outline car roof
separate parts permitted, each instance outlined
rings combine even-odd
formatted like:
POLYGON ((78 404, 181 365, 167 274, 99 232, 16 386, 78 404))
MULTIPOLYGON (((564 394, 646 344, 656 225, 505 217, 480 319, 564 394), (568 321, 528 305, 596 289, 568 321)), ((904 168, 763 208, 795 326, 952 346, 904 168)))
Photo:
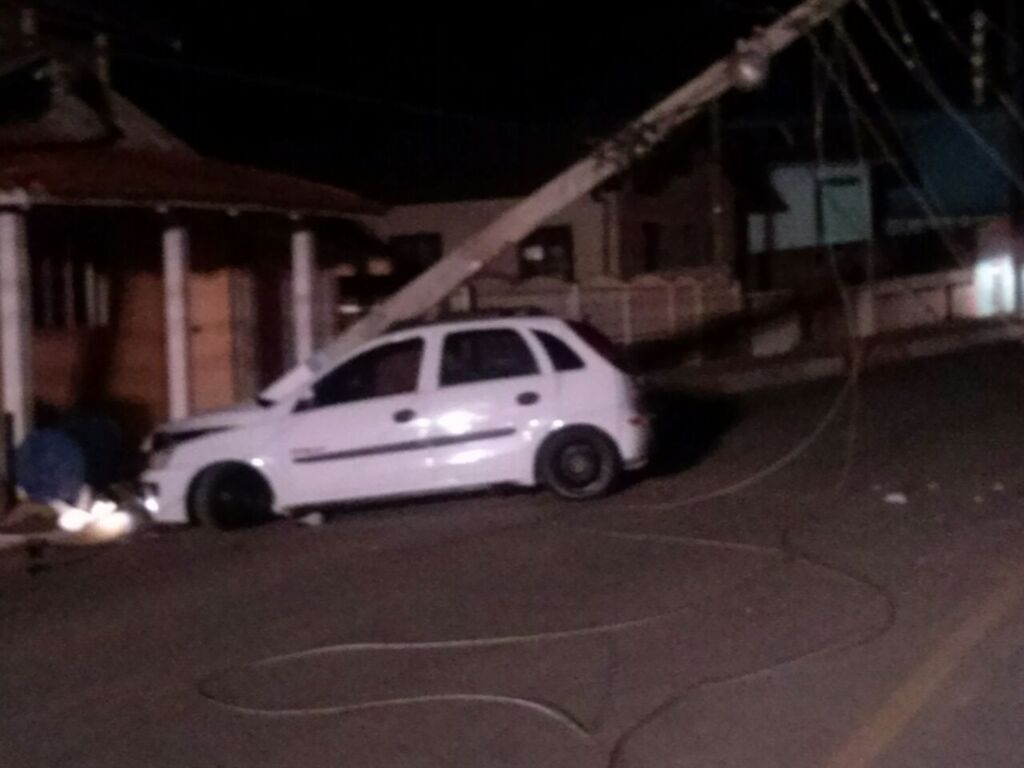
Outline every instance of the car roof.
POLYGON ((512 325, 518 327, 526 325, 549 327, 554 324, 559 324, 564 321, 554 315, 537 309, 517 309, 511 310, 479 311, 459 313, 447 313, 434 318, 400 322, 392 326, 386 335, 391 335, 429 328, 475 327, 473 326, 491 327, 498 325, 512 325))

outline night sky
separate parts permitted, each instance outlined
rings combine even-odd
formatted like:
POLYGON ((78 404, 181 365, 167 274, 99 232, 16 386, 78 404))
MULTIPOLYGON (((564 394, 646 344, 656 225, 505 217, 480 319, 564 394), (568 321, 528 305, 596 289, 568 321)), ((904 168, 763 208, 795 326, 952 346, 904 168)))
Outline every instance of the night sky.
MULTIPOLYGON (((585 152, 594 140, 623 123, 728 50, 735 38, 775 16, 769 3, 746 0, 688 0, 672 10, 661 4, 628 5, 612 11, 553 9, 552 4, 482 4, 470 9, 356 5, 297 0, 260 9, 249 3, 160 0, 65 0, 42 3, 44 22, 62 24, 70 31, 99 26, 112 33, 117 87, 200 150, 232 160, 295 172, 391 201, 522 192, 585 152)), ((810 60, 805 47, 778 64, 769 91, 735 99, 730 112, 791 113, 807 109, 810 60)), ((947 0, 941 4, 966 39, 972 1, 947 0)), ((953 88, 966 95, 966 68, 952 65, 953 50, 942 51, 937 64, 950 69, 953 88)), ((898 78, 874 35, 860 35, 886 78, 898 78)), ((929 29, 919 0, 900 0, 914 29, 929 29)), ((872 0, 882 15, 890 0, 872 0)), ((1001 7, 1000 0, 981 3, 1001 7)))

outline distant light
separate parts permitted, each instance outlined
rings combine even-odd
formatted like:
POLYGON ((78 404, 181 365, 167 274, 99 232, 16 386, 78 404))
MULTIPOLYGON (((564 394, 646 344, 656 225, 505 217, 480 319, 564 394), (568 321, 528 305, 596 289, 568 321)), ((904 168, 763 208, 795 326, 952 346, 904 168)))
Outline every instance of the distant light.
POLYGON ((555 430, 563 428, 565 426, 565 422, 560 419, 556 419, 551 423, 551 428, 555 430))
POLYGON ((974 287, 977 316, 984 318, 1008 314, 1014 311, 1016 302, 1016 294, 1014 260, 1012 253, 1001 252, 980 260, 975 266, 974 277, 974 287))
POLYGON ((541 246, 536 245, 532 246, 528 246, 522 249, 521 254, 524 261, 535 263, 543 262, 545 259, 545 249, 541 246))
POLYGON ((265 465, 265 461, 261 458, 257 457, 250 460, 250 464, 255 468, 263 468, 265 465))
POLYGON ((147 512, 154 515, 159 512, 159 503, 156 497, 152 495, 146 495, 143 501, 143 506, 147 512))

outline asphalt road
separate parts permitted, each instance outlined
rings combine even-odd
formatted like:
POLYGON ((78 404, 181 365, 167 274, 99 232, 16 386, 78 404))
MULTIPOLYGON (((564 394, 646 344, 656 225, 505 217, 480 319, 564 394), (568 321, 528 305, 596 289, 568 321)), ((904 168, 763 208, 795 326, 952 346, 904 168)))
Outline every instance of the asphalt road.
POLYGON ((1017 766, 1023 763, 1024 638, 1024 350, 1000 347, 873 372, 834 407, 841 383, 802 387, 732 402, 669 398, 662 460, 653 474, 613 498, 585 506, 561 503, 544 494, 484 495, 394 507, 336 510, 321 528, 282 523, 228 536, 194 529, 147 534, 106 549, 0 554, 0 764, 7 766, 297 767, 302 766, 929 766, 1017 766), (836 415, 804 451, 793 453, 830 412, 836 415), (906 504, 884 501, 898 492, 906 504))

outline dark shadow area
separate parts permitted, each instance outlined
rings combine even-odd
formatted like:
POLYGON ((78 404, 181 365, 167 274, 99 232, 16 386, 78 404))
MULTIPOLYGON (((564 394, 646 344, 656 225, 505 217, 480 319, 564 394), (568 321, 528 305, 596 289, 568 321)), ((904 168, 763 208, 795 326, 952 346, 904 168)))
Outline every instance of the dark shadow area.
POLYGON ((747 359, 751 358, 751 342, 755 331, 783 318, 796 317, 800 323, 802 342, 793 352, 824 346, 833 347, 838 351, 845 349, 840 305, 837 298, 829 291, 793 295, 768 306, 753 308, 711 320, 700 327, 672 337, 636 343, 622 351, 623 366, 631 373, 642 374, 675 368, 687 361, 695 358, 705 361, 747 359))
POLYGON ((358 517, 364 515, 401 515, 425 510, 435 506, 456 503, 469 504, 496 498, 520 498, 538 493, 538 489, 508 485, 491 487, 477 487, 448 493, 385 497, 311 506, 296 511, 294 517, 301 517, 308 513, 317 512, 324 514, 326 522, 339 521, 346 517, 358 517))
POLYGON ((713 394, 681 392, 677 390, 655 389, 645 393, 645 404, 652 419, 651 459, 646 471, 648 475, 657 477, 680 473, 701 463, 718 445, 722 437, 740 421, 743 412, 737 400, 713 394))

